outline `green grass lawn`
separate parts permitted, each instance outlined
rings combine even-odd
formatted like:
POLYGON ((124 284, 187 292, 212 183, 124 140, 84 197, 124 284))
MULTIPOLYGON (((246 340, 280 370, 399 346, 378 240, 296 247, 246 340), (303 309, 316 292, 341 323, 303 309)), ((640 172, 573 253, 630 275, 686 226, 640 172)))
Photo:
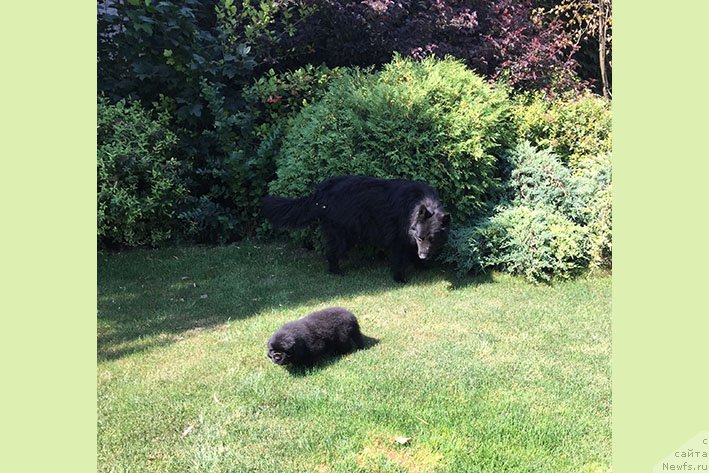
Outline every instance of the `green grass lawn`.
POLYGON ((591 275, 551 285, 532 285, 519 278, 498 274, 460 279, 442 267, 412 271, 408 285, 393 282, 385 262, 355 255, 343 265, 345 276, 327 275, 322 257, 288 245, 248 243, 216 248, 197 247, 98 255, 98 471, 303 472, 609 472, 611 440, 610 335, 611 281, 609 275, 591 275), (363 333, 370 338, 366 348, 341 358, 331 358, 310 369, 292 372, 272 364, 266 356, 266 339, 284 323, 333 304, 346 307, 358 317, 363 333), (395 437, 411 438, 404 445, 397 443, 395 437))

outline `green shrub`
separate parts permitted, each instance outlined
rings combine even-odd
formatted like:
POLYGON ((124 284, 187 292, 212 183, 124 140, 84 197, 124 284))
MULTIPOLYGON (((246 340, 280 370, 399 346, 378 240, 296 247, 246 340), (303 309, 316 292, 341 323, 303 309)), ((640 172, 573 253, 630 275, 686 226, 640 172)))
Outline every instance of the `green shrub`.
POLYGON ((97 173, 98 239, 101 246, 123 245, 127 246, 156 245, 169 239, 174 231, 176 210, 187 194, 181 175, 181 164, 173 157, 178 138, 168 129, 168 114, 151 115, 135 102, 121 100, 113 106, 104 98, 98 98, 98 162, 97 173))
POLYGON ((452 232, 448 244, 443 254, 443 261, 454 265, 459 273, 477 272, 494 269, 525 276, 529 281, 549 281, 555 278, 567 278, 588 265, 588 240, 585 228, 574 223, 562 215, 551 210, 542 208, 534 209, 524 206, 516 206, 502 209, 488 219, 473 225, 455 228, 452 232))
POLYGON ((254 123, 243 93, 250 85, 260 67, 271 59, 261 54, 276 47, 282 37, 274 32, 276 25, 292 34, 295 14, 309 10, 307 6, 276 2, 213 2, 197 0, 129 1, 106 2, 109 8, 98 8, 98 90, 114 102, 124 98, 139 99, 144 106, 167 111, 173 119, 173 130, 179 137, 179 149, 174 153, 178 160, 189 164, 186 182, 191 195, 179 217, 182 225, 189 229, 189 238, 197 241, 215 243, 234 241, 252 233, 261 220, 258 214, 258 200, 266 191, 266 184, 276 170, 273 157, 263 153, 252 132, 254 123))
POLYGON ((574 166, 585 157, 610 152, 612 147, 610 101, 589 93, 577 96, 568 95, 554 98, 547 98, 541 93, 520 95, 515 102, 513 114, 518 141, 526 140, 540 148, 547 148, 551 150, 564 161, 574 166))
POLYGON ((608 185, 599 191, 589 205, 589 224, 588 229, 590 266, 596 268, 611 268, 612 262, 612 186, 608 185))
POLYGON ((505 183, 508 199, 514 205, 523 205, 531 207, 545 207, 558 212, 577 223, 584 225, 590 224, 594 219, 590 209, 597 195, 611 184, 611 163, 610 154, 581 157, 573 170, 563 164, 552 151, 545 149, 538 150, 527 142, 522 142, 509 152, 506 158, 509 169, 509 177, 505 183))
POLYGON ((203 79, 201 83, 201 93, 206 103, 206 111, 213 119, 213 126, 200 132, 182 129, 183 133, 193 135, 189 142, 211 143, 208 147, 196 147, 187 151, 191 161, 192 195, 189 204, 179 217, 189 231, 190 237, 198 242, 225 243, 237 240, 254 232, 258 219, 260 198, 265 194, 268 176, 273 173, 273 162, 258 153, 254 137, 250 134, 252 117, 244 110, 235 111, 229 106, 224 85, 203 79), (194 134, 200 134, 199 139, 195 138, 194 134))
POLYGON ((447 243, 444 247, 438 259, 443 262, 454 266, 460 275, 464 275, 473 272, 485 271, 485 258, 483 255, 485 242, 481 236, 481 226, 473 224, 468 226, 455 226, 451 229, 447 243))
POLYGON ((538 150, 527 143, 520 143, 508 154, 506 162, 509 167, 509 177, 506 182, 507 202, 490 216, 463 227, 454 228, 449 239, 449 244, 443 255, 444 261, 453 264, 462 273, 493 268, 524 275, 531 280, 548 280, 554 277, 567 277, 583 267, 610 267, 612 251, 611 230, 611 166, 610 155, 597 155, 581 159, 573 171, 561 163, 550 150, 538 150))
POLYGON ((489 224, 481 230, 482 237, 494 251, 485 261, 486 266, 497 267, 513 274, 523 274, 529 281, 549 280, 553 277, 567 278, 587 265, 587 254, 585 228, 575 224, 561 214, 542 208, 535 209, 524 206, 518 206, 503 210, 490 219, 489 224))
MULTIPOLYGON (((249 87, 245 89, 244 94, 249 115, 253 122, 251 134, 255 144, 252 160, 259 163, 263 171, 257 179, 261 191, 257 197, 257 207, 262 196, 267 193, 267 182, 272 179, 276 169, 276 156, 281 148, 284 136, 291 124, 294 117, 305 107, 319 100, 324 94, 332 81, 344 74, 345 68, 329 68, 324 64, 317 67, 310 65, 291 71, 277 73, 272 69, 258 79, 249 87)), ((256 229, 256 234, 261 237, 268 237, 271 233, 271 226, 254 217, 254 222, 261 222, 261 227, 256 229)), ((308 236, 299 239, 313 243, 316 239, 308 231, 308 236)))
POLYGON ((323 96, 332 80, 343 75, 345 69, 336 67, 331 69, 324 65, 315 66, 309 65, 295 70, 277 73, 272 69, 260 77, 249 87, 245 88, 244 95, 251 115, 256 123, 254 127, 254 132, 259 139, 265 139, 271 134, 274 127, 279 126, 287 129, 286 123, 298 113, 305 106, 317 101, 323 96))
POLYGON ((419 62, 397 57, 378 74, 352 70, 333 82, 320 101, 304 108, 294 119, 277 157, 277 177, 268 188, 272 194, 298 196, 310 193, 316 183, 332 175, 357 174, 389 178, 398 177, 424 180, 438 190, 448 210, 457 218, 465 218, 486 206, 486 196, 500 184, 495 176, 497 157, 511 139, 508 116, 509 102, 505 92, 492 87, 458 61, 429 59, 419 62))
POLYGON ((576 220, 580 217, 580 204, 577 193, 577 184, 571 171, 568 167, 564 166, 554 153, 547 149, 538 150, 527 142, 522 142, 512 149, 507 158, 510 168, 510 175, 506 185, 511 202, 515 205, 521 205, 533 208, 544 207, 576 220))
MULTIPOLYGON (((596 201, 600 195, 606 193, 610 196, 611 176, 612 172, 611 165, 611 154, 600 154, 593 156, 588 156, 580 160, 576 168, 573 173, 573 177, 577 203, 580 210, 581 220, 584 224, 590 224, 597 220, 599 214, 595 213, 593 208, 598 205, 596 201)), ((607 225, 611 225, 608 221, 607 225)))

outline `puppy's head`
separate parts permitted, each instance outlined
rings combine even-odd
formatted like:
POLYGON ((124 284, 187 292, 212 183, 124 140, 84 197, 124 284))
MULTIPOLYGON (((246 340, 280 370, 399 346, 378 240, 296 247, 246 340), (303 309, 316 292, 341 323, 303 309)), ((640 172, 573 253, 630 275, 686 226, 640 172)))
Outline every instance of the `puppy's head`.
POLYGON ((297 358, 298 352, 298 345, 295 339, 291 336, 278 330, 271 338, 268 343, 268 350, 267 355, 276 365, 285 365, 291 363, 297 358))
POLYGON ((417 255, 422 261, 436 255, 442 246, 447 242, 450 223, 450 215, 444 211, 439 207, 430 207, 422 203, 415 209, 409 233, 410 236, 417 246, 417 255))

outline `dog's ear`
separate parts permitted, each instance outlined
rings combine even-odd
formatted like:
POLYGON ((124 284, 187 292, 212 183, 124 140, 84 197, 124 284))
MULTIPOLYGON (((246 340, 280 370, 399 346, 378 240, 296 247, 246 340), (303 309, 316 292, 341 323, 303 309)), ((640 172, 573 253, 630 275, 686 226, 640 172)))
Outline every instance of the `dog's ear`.
POLYGON ((417 215, 419 220, 424 220, 429 218, 433 215, 428 209, 425 205, 421 204, 419 207, 417 215))
POLYGON ((450 214, 446 213, 444 213, 441 218, 441 222, 443 227, 447 227, 450 225, 451 219, 450 214))

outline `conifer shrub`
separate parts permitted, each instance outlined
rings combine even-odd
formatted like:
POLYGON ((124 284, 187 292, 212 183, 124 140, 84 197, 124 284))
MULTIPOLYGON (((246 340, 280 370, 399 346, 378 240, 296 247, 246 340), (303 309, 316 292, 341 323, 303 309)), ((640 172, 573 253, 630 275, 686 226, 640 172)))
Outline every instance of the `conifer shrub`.
POLYGON ((277 177, 269 186, 270 194, 300 196, 310 193, 317 183, 331 176, 349 174, 422 180, 435 187, 452 216, 462 219, 483 209, 489 195, 499 187, 499 180, 496 176, 497 159, 513 137, 509 117, 510 102, 505 91, 494 87, 453 59, 440 60, 429 58, 420 62, 397 57, 379 72, 352 70, 332 82, 320 101, 304 108, 292 121, 277 157, 277 177))
POLYGON ((611 119, 610 101, 589 92, 581 94, 567 94, 550 98, 539 92, 519 95, 515 100, 513 114, 518 140, 530 142, 538 148, 552 150, 563 162, 574 166, 587 157, 610 152, 612 148, 611 119))
POLYGON ((507 170, 502 202, 486 216, 480 217, 471 223, 454 228, 443 256, 444 261, 452 264, 462 273, 495 269, 522 275, 533 281, 547 281, 557 278, 567 278, 588 267, 610 268, 612 255, 611 168, 610 155, 604 154, 581 159, 574 169, 569 168, 549 149, 540 150, 523 141, 504 158, 507 170))

